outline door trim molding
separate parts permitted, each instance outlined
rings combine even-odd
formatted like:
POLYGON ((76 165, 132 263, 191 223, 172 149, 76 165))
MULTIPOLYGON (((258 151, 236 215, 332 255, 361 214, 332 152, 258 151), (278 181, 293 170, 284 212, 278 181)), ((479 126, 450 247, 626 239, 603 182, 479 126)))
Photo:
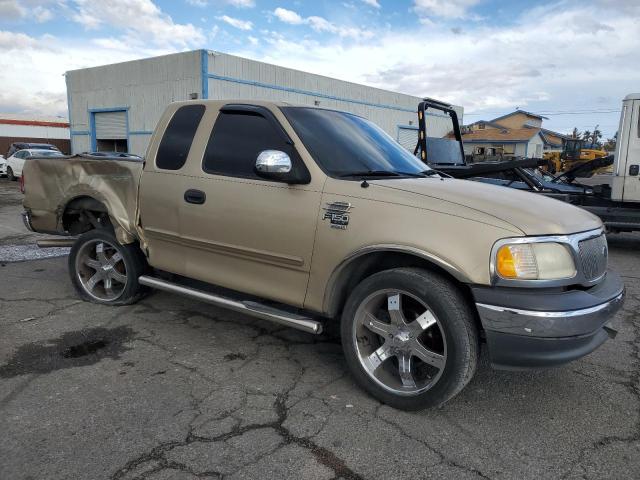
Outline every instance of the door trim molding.
POLYGON ((272 252, 245 247, 241 247, 218 242, 174 235, 159 230, 146 227, 145 232, 148 237, 184 246, 219 254, 224 254, 238 257, 250 260, 286 267, 300 267, 304 266, 304 259, 299 257, 280 254, 272 252))

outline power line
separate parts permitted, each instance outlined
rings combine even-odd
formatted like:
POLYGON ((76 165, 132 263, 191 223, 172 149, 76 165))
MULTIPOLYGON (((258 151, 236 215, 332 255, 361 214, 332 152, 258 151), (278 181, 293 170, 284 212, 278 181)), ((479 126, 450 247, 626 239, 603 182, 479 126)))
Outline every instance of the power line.
MULTIPOLYGON (((612 113, 619 113, 621 109, 617 109, 613 110, 592 110, 570 111, 561 111, 539 112, 527 112, 535 115, 546 116, 569 115, 587 115, 591 114, 612 113)), ((482 113, 464 113, 465 116, 480 116, 493 115, 500 114, 500 112, 484 112, 482 113)))

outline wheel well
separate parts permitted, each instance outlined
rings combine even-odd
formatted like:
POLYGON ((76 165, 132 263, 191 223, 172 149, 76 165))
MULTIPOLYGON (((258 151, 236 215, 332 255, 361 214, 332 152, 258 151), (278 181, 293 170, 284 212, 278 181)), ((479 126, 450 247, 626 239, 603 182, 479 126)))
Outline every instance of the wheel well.
POLYGON ((111 223, 106 206, 101 202, 89 196, 76 197, 66 205, 62 215, 62 225, 64 229, 72 235, 77 235, 96 228, 111 228, 111 223))
MULTIPOLYGON (((409 253, 382 251, 365 254, 355 259, 344 267, 335 281, 330 292, 328 313, 330 317, 336 318, 340 315, 349 296, 356 286, 366 278, 376 273, 394 268, 411 267, 424 269, 438 274, 450 280, 460 291, 468 302, 473 306, 473 297, 469 286, 455 278, 452 274, 432 261, 409 253)), ((476 314, 477 327, 481 331, 481 323, 479 318, 476 314)))

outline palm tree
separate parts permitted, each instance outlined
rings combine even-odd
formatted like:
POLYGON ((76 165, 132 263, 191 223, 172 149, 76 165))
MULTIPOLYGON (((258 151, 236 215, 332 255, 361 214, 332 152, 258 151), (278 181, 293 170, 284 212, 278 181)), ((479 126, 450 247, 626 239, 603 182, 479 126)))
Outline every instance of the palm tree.
POLYGON ((572 138, 576 139, 580 138, 582 134, 577 128, 578 127, 574 127, 574 128, 571 135, 572 138))
POLYGON ((594 145, 600 145, 600 140, 602 137, 602 133, 599 129, 599 125, 596 125, 591 135, 591 143, 594 145))
POLYGON ((582 140, 586 141, 584 142, 589 142, 591 137, 591 133, 589 130, 585 130, 582 134, 582 140))

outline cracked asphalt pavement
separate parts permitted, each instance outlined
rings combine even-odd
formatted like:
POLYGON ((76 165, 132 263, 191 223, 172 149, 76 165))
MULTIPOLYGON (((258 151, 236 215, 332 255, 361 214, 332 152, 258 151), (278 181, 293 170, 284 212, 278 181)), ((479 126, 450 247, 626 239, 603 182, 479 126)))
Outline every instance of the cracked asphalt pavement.
MULTIPOLYGON (((79 301, 69 283, 64 256, 0 263, 0 479, 140 479, 251 478, 354 479, 449 478, 453 479, 640 478, 640 234, 610 235, 611 266, 624 276, 628 293, 626 305, 614 320, 620 334, 588 357, 557 369, 527 372, 496 372, 489 367, 485 351, 476 376, 460 395, 440 409, 406 413, 382 405, 358 389, 347 373, 338 340, 329 336, 316 337, 159 291, 132 306, 105 307, 79 301)), ((33 244, 36 237, 20 228, 20 196, 16 186, 0 178, 0 255, 13 247, 33 244)))

